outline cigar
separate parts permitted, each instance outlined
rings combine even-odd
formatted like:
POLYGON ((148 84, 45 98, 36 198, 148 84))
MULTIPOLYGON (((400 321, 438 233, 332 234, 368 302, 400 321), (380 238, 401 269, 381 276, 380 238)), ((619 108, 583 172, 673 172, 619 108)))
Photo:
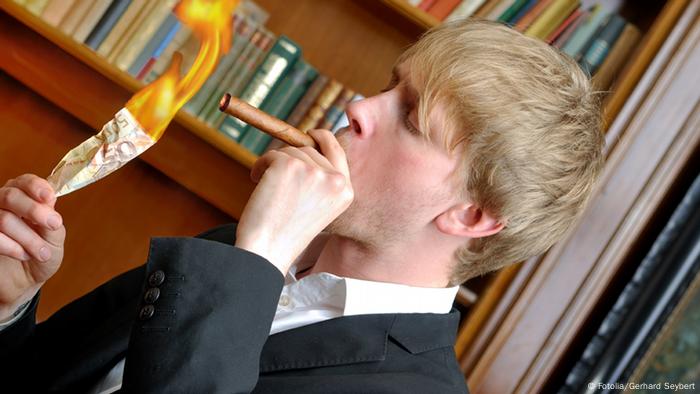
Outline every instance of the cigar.
POLYGON ((237 118, 282 141, 292 146, 297 147, 309 146, 318 149, 316 142, 312 137, 283 121, 266 113, 231 95, 227 92, 220 101, 219 110, 237 118))

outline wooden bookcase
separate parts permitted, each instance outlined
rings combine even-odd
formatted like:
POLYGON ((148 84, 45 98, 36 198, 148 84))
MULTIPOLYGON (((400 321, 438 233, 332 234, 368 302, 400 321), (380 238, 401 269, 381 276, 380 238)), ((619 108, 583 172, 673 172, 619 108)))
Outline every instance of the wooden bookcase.
MULTIPOLYGON (((45 287, 39 318, 44 318, 64 304, 118 273, 141 263, 145 257, 148 237, 155 235, 191 235, 206 228, 238 217, 253 188, 247 173, 255 157, 236 143, 181 110, 158 144, 113 178, 80 192, 79 198, 67 196, 62 212, 74 239, 69 236, 64 267, 45 287), (105 213, 105 199, 127 215, 105 213), (99 267, 86 269, 85 262, 98 259, 99 267), (122 246, 126 243, 137 246, 126 252, 122 246), (91 241, 71 246, 78 238, 91 241)), ((99 129, 141 86, 140 82, 108 63, 91 51, 9 0, 0 0, 0 81, 0 103, 17 102, 0 113, 0 122, 5 122, 12 136, 0 145, 0 151, 18 159, 0 164, 0 176, 6 179, 22 172, 48 172, 64 152, 99 129)), ((255 0, 271 14, 267 25, 274 33, 287 35, 300 44, 308 61, 320 70, 367 96, 373 95, 385 85, 395 58, 428 28, 438 23, 434 18, 401 0, 295 0, 292 7, 287 0, 255 0)), ((479 351, 497 331, 502 320, 525 287, 542 256, 474 280, 467 284, 480 295, 475 305, 465 307, 456 349, 467 375, 479 360, 479 351)), ((629 99, 678 20, 688 7, 688 0, 670 0, 650 8, 635 7, 634 2, 628 1, 621 14, 642 29, 644 38, 617 79, 605 103, 607 123, 611 125, 629 99)), ((614 133, 624 134, 621 126, 614 133)))

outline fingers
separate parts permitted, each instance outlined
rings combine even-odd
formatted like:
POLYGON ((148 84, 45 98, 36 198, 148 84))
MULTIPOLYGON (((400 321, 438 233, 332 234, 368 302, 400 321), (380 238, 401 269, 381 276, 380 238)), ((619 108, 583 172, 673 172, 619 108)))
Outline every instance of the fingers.
POLYGON ((32 197, 36 201, 45 203, 52 207, 55 205, 56 199, 55 193, 51 185, 44 179, 32 174, 24 174, 7 182, 5 186, 13 186, 24 191, 28 195, 32 197))
POLYGON ((54 199, 53 192, 48 192, 39 182, 26 178, 22 179, 18 178, 8 182, 5 187, 0 188, 0 208, 13 213, 18 216, 51 230, 58 230, 62 225, 62 218, 53 208, 54 199), (47 202, 43 199, 47 199, 52 203, 40 203, 39 201, 47 202), (34 197, 27 194, 32 193, 34 197))
POLYGON ((39 261, 46 261, 50 259, 51 255, 51 246, 33 230, 24 221, 14 214, 5 210, 0 210, 0 232, 3 236, 0 242, 0 253, 22 260, 28 261, 27 254, 39 261))
POLYGON ((331 164, 335 168, 349 178, 349 169, 347 159, 345 152, 338 142, 334 135, 329 130, 315 129, 308 132, 308 133, 318 144, 322 154, 331 164))

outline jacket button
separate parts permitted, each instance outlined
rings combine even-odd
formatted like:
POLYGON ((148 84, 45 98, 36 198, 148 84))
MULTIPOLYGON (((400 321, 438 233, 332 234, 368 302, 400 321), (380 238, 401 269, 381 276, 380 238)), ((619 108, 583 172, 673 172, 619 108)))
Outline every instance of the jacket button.
POLYGON ((154 314, 155 309, 153 305, 146 305, 140 309, 139 316, 140 320, 147 320, 151 318, 154 314))
POLYGON ((144 295, 144 301, 149 304, 153 303, 159 298, 160 294, 160 289, 157 287, 152 287, 147 290, 144 295))
POLYGON ((150 274, 150 275, 148 279, 148 283, 153 287, 161 285, 164 282, 165 278, 165 273, 161 270, 157 270, 150 274))

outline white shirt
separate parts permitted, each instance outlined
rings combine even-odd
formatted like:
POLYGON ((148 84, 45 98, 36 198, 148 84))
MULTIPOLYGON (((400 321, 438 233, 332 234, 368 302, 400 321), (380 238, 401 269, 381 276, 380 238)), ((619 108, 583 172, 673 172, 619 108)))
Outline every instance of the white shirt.
MULTIPOLYGON (((428 288, 339 277, 329 273, 311 274, 299 280, 295 278, 297 268, 293 267, 285 279, 285 284, 282 290, 269 335, 338 317, 366 314, 393 313, 448 313, 451 309, 459 286, 444 288, 428 288)), ((108 372, 89 393, 95 394, 109 394, 121 389, 125 359, 123 359, 108 372)))

